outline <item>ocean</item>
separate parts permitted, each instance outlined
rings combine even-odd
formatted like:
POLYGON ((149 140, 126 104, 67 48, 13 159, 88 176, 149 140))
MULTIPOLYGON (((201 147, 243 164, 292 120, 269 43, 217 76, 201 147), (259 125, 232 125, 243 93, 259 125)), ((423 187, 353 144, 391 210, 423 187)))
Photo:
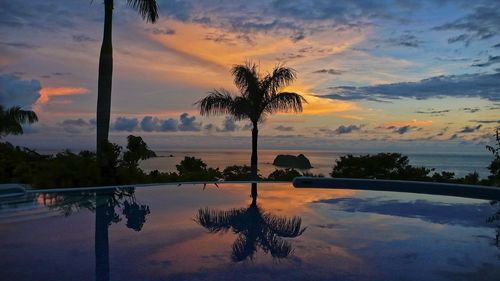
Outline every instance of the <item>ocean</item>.
MULTIPOLYGON (((223 169, 228 166, 235 165, 250 165, 250 150, 238 150, 234 149, 230 150, 193 150, 173 150, 157 151, 158 157, 145 160, 141 162, 140 167, 146 171, 158 170, 164 172, 169 172, 176 171, 175 165, 179 163, 185 156, 190 156, 200 158, 210 167, 223 169)), ((419 166, 424 166, 428 168, 433 168, 437 171, 448 171, 453 172, 460 177, 474 171, 478 172, 481 178, 487 177, 489 173, 487 167, 493 158, 492 155, 485 154, 465 153, 461 154, 451 153, 402 153, 410 158, 410 165, 419 166)), ((326 176, 330 173, 337 159, 344 155, 350 154, 358 155, 361 153, 334 152, 328 151, 309 151, 287 150, 270 150, 262 149, 258 151, 259 159, 259 171, 263 176, 267 176, 277 168, 271 164, 278 154, 286 154, 297 155, 301 153, 305 155, 310 161, 313 168, 307 171, 316 174, 320 173, 326 176)))

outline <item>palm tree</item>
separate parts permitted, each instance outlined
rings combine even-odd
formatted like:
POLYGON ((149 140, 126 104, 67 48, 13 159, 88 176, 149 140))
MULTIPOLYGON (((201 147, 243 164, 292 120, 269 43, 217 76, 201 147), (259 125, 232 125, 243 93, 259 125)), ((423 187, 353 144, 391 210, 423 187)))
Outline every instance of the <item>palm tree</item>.
POLYGON ((23 134, 22 124, 31 124, 37 122, 38 120, 36 113, 30 110, 22 110, 21 107, 17 106, 6 109, 0 104, 0 137, 5 136, 10 134, 14 135, 18 135, 23 134))
POLYGON ((199 209, 195 221, 206 229, 211 233, 224 233, 230 230, 234 233, 238 235, 233 244, 231 258, 235 262, 239 262, 248 259, 252 259, 258 248, 260 248, 266 253, 270 253, 273 258, 286 258, 293 252, 293 248, 290 242, 282 238, 294 238, 300 236, 305 230, 301 225, 301 218, 296 216, 291 218, 277 216, 262 210, 256 203, 256 197, 253 197, 252 202, 248 208, 232 209, 226 211, 222 210, 216 210, 207 208, 203 209, 199 209))
POLYGON ((297 113, 302 111, 302 105, 307 102, 301 95, 293 92, 279 92, 285 87, 291 84, 296 78, 296 72, 294 69, 285 67, 281 65, 276 66, 272 72, 264 76, 259 75, 256 63, 248 62, 244 65, 235 65, 231 71, 234 78, 234 82, 240 92, 240 96, 234 96, 228 91, 224 89, 218 90, 214 90, 206 97, 195 103, 199 108, 201 115, 221 115, 228 114, 237 120, 249 119, 252 124, 252 144, 251 167, 253 178, 257 180, 258 164, 257 148, 258 136, 258 124, 263 121, 269 115, 279 112, 293 112, 297 113))
MULTIPOLYGON (((101 165, 105 164, 103 157, 105 153, 105 146, 108 140, 110 116, 111 98, 112 83, 113 61, 112 36, 112 20, 114 0, 104 0, 105 15, 104 18, 104 31, 102 44, 100 54, 99 67, 98 90, 97 113, 97 143, 96 147, 97 153, 97 157, 101 165)), ((158 18, 158 8, 156 0, 127 0, 127 5, 135 9, 147 22, 155 23, 158 18)))

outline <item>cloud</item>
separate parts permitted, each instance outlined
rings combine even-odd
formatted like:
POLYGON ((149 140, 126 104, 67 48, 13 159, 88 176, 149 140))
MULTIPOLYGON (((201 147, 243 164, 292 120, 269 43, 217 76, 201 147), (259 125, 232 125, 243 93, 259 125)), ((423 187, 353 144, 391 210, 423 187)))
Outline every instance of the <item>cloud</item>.
POLYGON ((0 45, 2 45, 19 49, 28 49, 30 50, 39 48, 40 46, 27 43, 21 42, 0 42, 0 45))
POLYGON ((150 32, 155 35, 173 35, 177 32, 175 30, 167 27, 168 28, 158 28, 154 27, 156 28, 147 28, 146 31, 150 32))
POLYGON ((397 128, 394 128, 394 131, 392 131, 401 135, 406 133, 410 131, 412 128, 412 127, 408 125, 406 126, 401 127, 397 128))
POLYGON ((447 113, 451 111, 452 110, 442 110, 428 109, 430 110, 422 111, 424 110, 415 111, 415 113, 420 114, 428 114, 432 116, 437 116, 441 115, 441 116, 445 114, 443 113, 447 113))
POLYGON ((472 66, 479 67, 486 67, 490 66, 494 64, 500 63, 500 56, 489 56, 488 59, 488 61, 483 63, 477 63, 472 65, 472 66))
POLYGON ((238 129, 238 127, 235 122, 235 121, 231 116, 230 118, 229 116, 225 118, 222 124, 222 129, 219 131, 226 132, 232 132, 238 129))
POLYGON ((172 118, 168 118, 170 119, 163 120, 161 121, 160 130, 162 132, 169 132, 178 131, 179 129, 178 121, 172 118))
POLYGON ((146 116, 141 120, 140 125, 141 129, 146 132, 149 132, 158 131, 160 127, 160 121, 158 118, 150 116, 146 116))
POLYGON ((52 97, 59 96, 63 96, 80 95, 88 93, 90 91, 86 88, 82 87, 43 87, 40 92, 40 97, 38 102, 43 104, 49 102, 52 97))
POLYGON ((480 109, 478 108, 473 108, 468 107, 464 108, 461 108, 461 110, 462 110, 469 113, 475 113, 480 111, 480 109))
POLYGON ((445 75, 433 77, 421 80, 417 82, 406 82, 359 87, 346 86, 338 87, 332 87, 333 93, 329 95, 324 95, 320 97, 341 100, 359 100, 380 101, 407 98, 422 100, 433 98, 454 97, 477 97, 493 101, 500 101, 500 72, 492 74, 477 73, 475 74, 451 75, 445 75))
POLYGON ((117 131, 124 131, 131 132, 137 129, 139 123, 137 118, 130 118, 122 117, 118 117, 115 121, 113 127, 114 130, 117 131))
POLYGON ((471 122, 483 124, 489 124, 500 123, 500 119, 498 120, 469 120, 469 122, 471 122))
POLYGON ((340 75, 344 73, 345 71, 334 69, 321 69, 319 70, 313 71, 312 73, 328 74, 333 75, 340 75))
POLYGON ((79 34, 77 35, 73 35, 72 37, 73 41, 80 43, 87 42, 98 42, 98 40, 94 38, 88 36, 84 34, 79 34))
POLYGON ((477 131, 482 127, 481 123, 480 125, 478 125, 474 127, 472 127, 466 126, 459 131, 457 132, 460 133, 472 133, 477 131))
POLYGON ((40 82, 37 80, 23 80, 17 76, 10 74, 0 75, 0 104, 6 107, 19 106, 27 108, 31 108, 41 96, 40 91, 42 88, 40 82))
POLYGON ((180 123, 178 127, 179 130, 182 131, 200 131, 201 129, 201 123, 195 122, 196 118, 197 117, 193 116, 190 117, 188 113, 184 113, 180 115, 180 123))
POLYGON ((69 133, 75 134, 79 134, 83 132, 85 132, 92 131, 95 127, 95 121, 94 119, 88 120, 88 121, 81 118, 77 119, 67 119, 62 122, 59 124, 63 129, 65 131, 69 133))
POLYGON ((403 34, 398 37, 394 37, 386 39, 381 42, 386 43, 389 45, 396 46, 410 47, 415 48, 420 47, 423 42, 423 41, 418 39, 415 35, 407 33, 403 34))
POLYGON ((354 125, 350 125, 346 126, 342 125, 340 126, 333 131, 337 134, 347 134, 351 133, 355 131, 359 131, 362 127, 362 125, 358 126, 354 125))
POLYGON ((287 126, 279 125, 274 128, 274 129, 278 131, 288 132, 293 131, 294 131, 294 128, 291 126, 287 126))
POLYGON ((448 39, 448 43, 463 42, 466 46, 475 41, 488 39, 500 34, 500 17, 498 13, 500 9, 500 3, 497 1, 486 1, 481 5, 476 7, 472 12, 453 21, 434 27, 433 30, 456 30, 464 32, 448 39))

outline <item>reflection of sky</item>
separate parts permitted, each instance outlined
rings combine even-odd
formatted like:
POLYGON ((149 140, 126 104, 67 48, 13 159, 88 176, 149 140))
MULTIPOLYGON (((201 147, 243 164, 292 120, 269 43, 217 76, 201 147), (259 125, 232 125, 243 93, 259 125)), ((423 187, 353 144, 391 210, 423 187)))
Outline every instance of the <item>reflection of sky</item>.
MULTIPOLYGON (((205 280, 296 280, 300 278, 310 280, 398 280, 402 279, 419 280, 472 280, 479 276, 485 280, 496 280, 499 273, 499 249, 492 245, 495 229, 484 221, 496 210, 485 201, 433 196, 341 190, 295 190, 288 184, 259 184, 258 204, 266 211, 281 216, 300 216, 307 229, 302 236, 288 240, 295 249, 293 255, 283 260, 275 260, 259 251, 253 261, 234 263, 230 260, 231 246, 236 236, 232 233, 210 234, 194 221, 198 209, 207 207, 221 210, 249 207, 250 186, 246 184, 222 184, 220 189, 210 186, 202 192, 202 186, 170 186, 135 189, 137 201, 150 207, 151 212, 140 232, 128 229, 123 221, 109 226, 109 233, 111 280, 193 280, 197 278, 205 280)), ((0 230, 2 234, 0 253, 5 257, 0 273, 8 280, 32 280, 34 275, 39 280, 61 279, 70 280, 93 280, 94 267, 94 214, 84 209, 68 217, 33 217, 15 223, 4 208, 0 212, 0 230)), ((14 213, 17 218, 30 217, 37 209, 27 208, 14 213)))
MULTIPOLYGON (((425 143, 481 144, 481 150, 498 118, 499 87, 498 81, 499 31, 499 3, 495 0, 461 1, 320 1, 298 1, 262 0, 249 2, 241 1, 179 1, 159 0, 160 20, 154 25, 142 22, 139 16, 121 1, 116 1, 114 12, 114 73, 111 135, 118 139, 131 132, 143 135, 157 146, 200 146, 199 138, 210 136, 203 146, 219 148, 249 136, 242 121, 228 131, 222 118, 201 118, 192 104, 212 89, 223 87, 234 90, 229 72, 231 65, 250 59, 260 62, 263 73, 280 61, 298 70, 299 78, 290 89, 304 94, 309 101, 302 115, 283 114, 269 120, 262 128, 263 144, 276 149, 288 139, 293 139, 297 146, 309 147, 311 142, 326 145, 331 141, 346 141, 363 138, 363 147, 382 146, 386 141, 402 145, 410 140, 425 143), (362 127, 346 133, 336 131, 341 125, 362 127), (181 124, 183 112, 196 119, 192 124, 181 124), (466 127, 482 125, 480 129, 467 133, 459 133, 466 127), (161 126, 167 120, 167 124, 180 123, 175 126, 161 126), (171 138, 168 144, 162 143, 166 137, 171 138), (286 131, 280 130, 283 126, 292 127, 286 131), (407 130, 396 130, 409 125, 407 130), (116 126, 119 117, 123 122, 116 126)), ((76 1, 34 0, 30 1, 3 1, 0 5, 0 103, 34 108, 41 117, 39 124, 25 130, 31 134, 10 140, 23 144, 51 149, 93 147, 98 58, 102 30, 103 8, 100 2, 76 1)))

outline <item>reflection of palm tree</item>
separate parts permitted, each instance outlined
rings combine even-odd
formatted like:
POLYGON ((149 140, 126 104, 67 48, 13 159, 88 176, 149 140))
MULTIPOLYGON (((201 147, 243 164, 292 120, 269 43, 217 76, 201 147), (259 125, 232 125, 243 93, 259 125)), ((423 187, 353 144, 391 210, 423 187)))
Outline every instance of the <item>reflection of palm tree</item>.
POLYGON ((126 188, 124 189, 112 189, 100 192, 74 192, 59 194, 44 195, 44 203, 51 208, 56 208, 61 210, 65 215, 69 216, 76 210, 84 208, 94 211, 96 216, 95 223, 95 246, 96 268, 96 280, 103 281, 109 280, 109 244, 108 229, 111 224, 120 222, 122 220, 116 208, 120 209, 127 220, 126 224, 128 228, 140 231, 146 221, 146 217, 150 212, 149 206, 139 204, 136 199, 134 193, 134 188, 126 188))
MULTIPOLYGON (((105 11, 104 22, 104 32, 99 61, 98 90, 97 113, 97 158, 101 161, 103 161, 104 147, 108 140, 110 115, 111 97, 112 83, 113 61, 112 36, 112 19, 114 3, 114 0, 104 0, 104 7, 105 11)), ((146 21, 154 23, 158 18, 158 8, 156 0, 127 0, 127 4, 138 11, 138 12, 146 21)))
POLYGON ((212 233, 223 233, 231 230, 238 235, 237 239, 233 242, 231 259, 236 262, 242 261, 248 258, 252 259, 258 248, 260 248, 266 253, 270 253, 273 258, 286 258, 292 253, 293 249, 291 243, 282 238, 292 238, 300 236, 305 230, 301 225, 301 218, 297 217, 289 218, 277 216, 263 211, 256 203, 256 197, 254 197, 251 204, 248 208, 233 209, 225 211, 206 208, 199 210, 195 221, 212 233))
POLYGON ((31 124, 37 122, 38 120, 36 113, 30 110, 22 110, 21 107, 17 106, 6 109, 0 104, 0 136, 13 135, 18 135, 23 134, 22 124, 31 124))
POLYGON ((234 77, 234 82, 240 91, 242 95, 233 97, 229 91, 223 89, 219 90, 215 90, 206 97, 197 102, 201 115, 212 115, 228 114, 237 120, 241 120, 246 119, 250 120, 253 126, 252 133, 252 147, 251 162, 252 176, 257 180, 257 152, 258 130, 258 123, 263 121, 267 115, 279 112, 302 112, 302 103, 307 101, 301 95, 291 92, 279 92, 282 88, 287 86, 296 79, 296 71, 288 67, 277 66, 272 73, 262 77, 257 71, 257 65, 249 62, 245 65, 237 65, 232 68, 232 73, 234 77))

